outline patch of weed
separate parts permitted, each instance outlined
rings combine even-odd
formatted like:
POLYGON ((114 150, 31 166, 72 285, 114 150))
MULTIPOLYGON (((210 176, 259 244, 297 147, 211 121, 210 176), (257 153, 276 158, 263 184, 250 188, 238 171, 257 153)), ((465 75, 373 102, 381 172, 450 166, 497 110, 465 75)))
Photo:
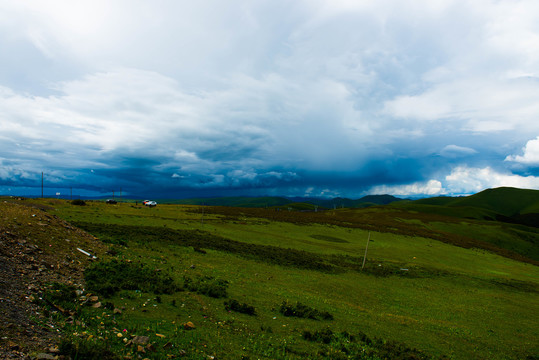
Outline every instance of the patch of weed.
POLYGON ((49 288, 44 292, 42 298, 48 307, 52 307, 57 309, 62 312, 69 311, 76 311, 78 307, 76 289, 74 286, 58 283, 54 283, 50 284, 49 288))
POLYGON ((314 234, 315 235, 310 235, 310 237, 315 239, 325 241, 337 243, 350 243, 346 240, 342 239, 331 236, 324 235, 320 235, 314 234))
POLYGON ((185 276, 184 279, 184 288, 190 291, 215 298, 226 298, 227 296, 228 281, 220 279, 216 279, 210 276, 200 276, 194 278, 185 276))
POLYGON ((504 287, 510 290, 514 290, 524 292, 535 293, 539 293, 539 288, 536 284, 529 282, 522 281, 511 279, 506 280, 500 279, 493 279, 488 282, 498 286, 504 287))
POLYGON ((334 359, 347 359, 351 358, 374 359, 428 360, 434 358, 429 355, 419 350, 409 347, 402 343, 394 341, 388 341, 376 338, 372 340, 365 334, 361 332, 356 336, 352 335, 345 331, 337 334, 328 327, 317 331, 305 330, 302 336, 304 340, 325 344, 326 346, 319 350, 318 355, 323 358, 334 359))
POLYGON ((122 358, 109 348, 106 343, 83 340, 75 338, 70 338, 68 339, 63 339, 59 346, 60 355, 66 356, 72 359, 87 360, 114 360, 122 358))
POLYGON ((224 302, 225 310, 229 311, 233 311, 249 315, 254 316, 256 315, 256 311, 254 307, 245 303, 241 303, 234 299, 231 299, 224 302))
POLYGON ((333 315, 326 311, 320 311, 299 302, 296 302, 296 304, 292 304, 286 300, 280 305, 279 312, 285 316, 292 317, 306 318, 310 319, 319 320, 333 320, 333 315))
POLYGON ((325 328, 325 329, 313 332, 309 330, 305 330, 303 333, 303 339, 313 342, 320 342, 328 344, 334 339, 334 334, 332 330, 328 327, 325 328))
POLYGON ((107 297, 112 296, 120 290, 139 290, 145 292, 152 292, 156 294, 171 294, 181 289, 170 276, 149 268, 141 263, 114 260, 96 263, 85 270, 84 275, 88 289, 101 295, 107 297))

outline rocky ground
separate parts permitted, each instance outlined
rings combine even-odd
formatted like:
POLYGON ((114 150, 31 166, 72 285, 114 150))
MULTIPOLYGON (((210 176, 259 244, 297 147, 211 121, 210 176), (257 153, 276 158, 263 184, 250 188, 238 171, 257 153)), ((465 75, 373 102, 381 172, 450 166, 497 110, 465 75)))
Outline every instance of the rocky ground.
POLYGON ((74 285, 79 288, 83 288, 83 271, 94 256, 99 257, 106 251, 106 247, 95 238, 47 212, 53 209, 54 199, 47 205, 38 204, 26 199, 2 198, 0 202, 0 359, 56 359, 57 346, 62 336, 61 330, 57 328, 52 318, 45 316, 39 298, 49 283, 56 282, 74 285), (84 250, 89 256, 79 250, 84 250))

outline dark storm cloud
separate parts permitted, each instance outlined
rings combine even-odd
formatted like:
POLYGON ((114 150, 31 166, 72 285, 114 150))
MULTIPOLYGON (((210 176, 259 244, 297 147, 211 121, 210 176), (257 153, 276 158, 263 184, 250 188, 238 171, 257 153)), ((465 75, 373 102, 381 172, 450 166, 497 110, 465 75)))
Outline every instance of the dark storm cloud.
POLYGON ((391 1, 247 2, 233 0, 225 3, 165 1, 158 7, 146 2, 0 2, 0 48, 0 192, 39 185, 42 170, 51 186, 77 187, 98 194, 121 188, 129 194, 154 193, 168 196, 242 194, 353 196, 383 192, 400 195, 468 193, 501 185, 537 188, 539 118, 539 46, 537 29, 539 5, 532 1, 420 1, 406 4, 391 1))

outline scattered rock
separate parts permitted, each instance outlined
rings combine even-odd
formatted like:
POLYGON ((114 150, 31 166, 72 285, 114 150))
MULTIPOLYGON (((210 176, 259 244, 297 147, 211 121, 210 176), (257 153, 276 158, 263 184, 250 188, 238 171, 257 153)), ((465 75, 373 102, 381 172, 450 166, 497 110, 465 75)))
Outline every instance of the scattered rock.
POLYGON ((135 336, 131 341, 132 344, 141 345, 145 345, 149 343, 149 337, 147 336, 135 336))
POLYGON ((48 349, 48 352, 52 354, 59 354, 60 352, 59 348, 57 347, 52 347, 48 349))
POLYGON ((92 307, 95 308, 100 308, 102 306, 101 302, 97 302, 93 304, 92 307))
POLYGON ((184 329, 187 330, 192 330, 196 328, 196 326, 190 321, 188 322, 183 324, 184 329))
POLYGON ((48 359, 53 360, 57 359, 57 357, 53 355, 46 353, 40 353, 36 355, 35 360, 46 360, 48 359))

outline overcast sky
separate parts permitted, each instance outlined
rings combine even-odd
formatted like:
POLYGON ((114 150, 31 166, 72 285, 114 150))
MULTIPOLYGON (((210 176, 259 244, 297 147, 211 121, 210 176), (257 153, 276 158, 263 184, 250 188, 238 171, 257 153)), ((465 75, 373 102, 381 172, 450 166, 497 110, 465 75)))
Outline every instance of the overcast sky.
POLYGON ((400 1, 334 0, 120 1, 22 1, 0 0, 0 194, 40 193, 42 171, 48 191, 100 194, 122 191, 133 196, 180 197, 243 195, 336 196, 356 198, 369 194, 389 194, 405 196, 471 194, 490 187, 506 186, 539 189, 539 1, 435 0, 400 1))

